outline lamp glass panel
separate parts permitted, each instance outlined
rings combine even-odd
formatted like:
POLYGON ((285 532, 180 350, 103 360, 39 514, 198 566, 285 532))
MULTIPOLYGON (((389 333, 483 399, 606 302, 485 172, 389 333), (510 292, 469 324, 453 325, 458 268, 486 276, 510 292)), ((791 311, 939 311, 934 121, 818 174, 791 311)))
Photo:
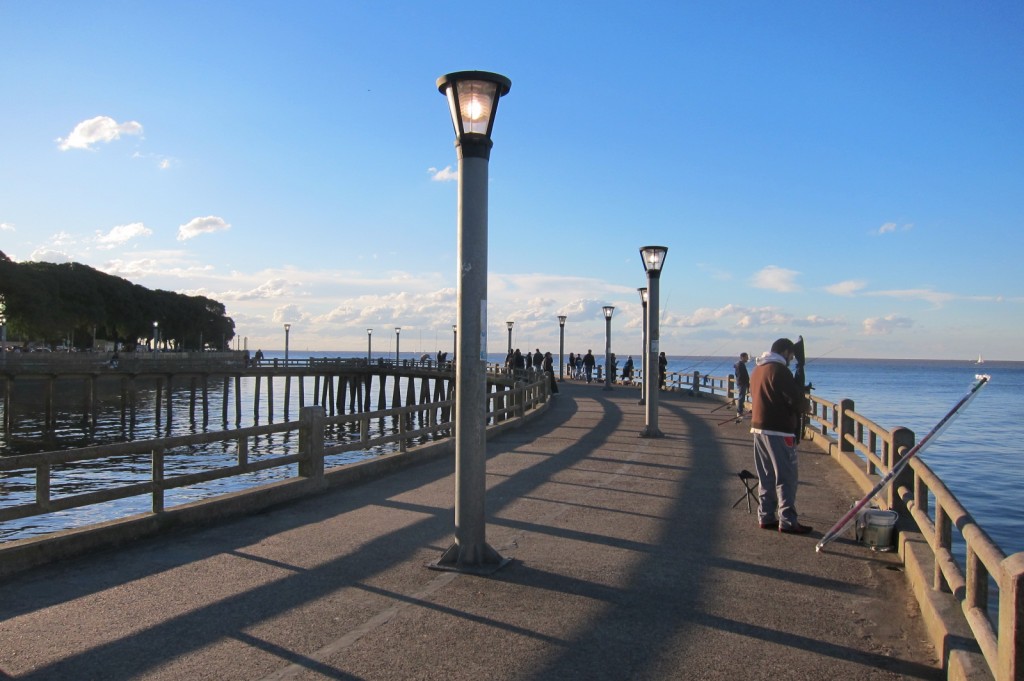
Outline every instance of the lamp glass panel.
POLYGON ((665 256, 667 252, 667 248, 659 247, 648 247, 641 250, 645 268, 645 271, 653 271, 657 272, 661 270, 663 265, 665 256))
POLYGON ((602 309, 606 319, 611 319, 614 311, 614 306, 604 306, 602 309))
POLYGON ((448 83, 445 89, 445 94, 448 100, 450 115, 452 116, 453 124, 457 138, 461 137, 462 131, 460 128, 460 119, 458 113, 458 109, 455 98, 455 91, 452 83, 448 83))
POLYGON ((497 83, 478 80, 469 80, 458 83, 458 97, 463 133, 472 133, 487 134, 490 120, 494 109, 494 103, 497 97, 497 83))

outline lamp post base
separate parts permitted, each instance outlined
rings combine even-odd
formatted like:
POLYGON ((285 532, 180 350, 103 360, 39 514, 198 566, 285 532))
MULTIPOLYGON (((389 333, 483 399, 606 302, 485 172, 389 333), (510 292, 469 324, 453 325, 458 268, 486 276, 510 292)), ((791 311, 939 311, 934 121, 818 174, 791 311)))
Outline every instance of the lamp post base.
POLYGON ((448 548, 437 562, 427 564, 428 569, 456 572, 481 576, 491 575, 512 562, 512 558, 505 558, 486 543, 478 547, 462 547, 457 541, 448 548), (469 550, 471 548, 480 550, 469 550))
POLYGON ((664 433, 657 428, 653 428, 649 426, 645 426, 645 428, 639 433, 639 437, 646 438, 660 438, 664 437, 664 433))

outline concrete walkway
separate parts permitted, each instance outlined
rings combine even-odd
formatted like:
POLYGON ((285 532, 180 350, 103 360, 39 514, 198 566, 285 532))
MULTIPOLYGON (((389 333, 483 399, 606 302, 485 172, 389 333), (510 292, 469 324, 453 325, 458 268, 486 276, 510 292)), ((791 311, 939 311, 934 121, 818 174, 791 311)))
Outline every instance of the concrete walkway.
POLYGON ((800 520, 816 529, 808 537, 761 530, 746 508, 737 471, 753 468, 748 422, 719 424, 731 411, 712 399, 662 394, 661 440, 639 439, 644 417, 636 390, 565 383, 546 415, 489 443, 488 542, 513 563, 489 578, 425 569, 453 540, 454 463, 451 459, 417 466, 387 477, 208 529, 184 531, 45 568, 0 583, 0 679, 446 679, 942 679, 896 557, 841 539, 817 555, 813 544, 859 495, 835 463, 809 445, 801 446, 800 520))

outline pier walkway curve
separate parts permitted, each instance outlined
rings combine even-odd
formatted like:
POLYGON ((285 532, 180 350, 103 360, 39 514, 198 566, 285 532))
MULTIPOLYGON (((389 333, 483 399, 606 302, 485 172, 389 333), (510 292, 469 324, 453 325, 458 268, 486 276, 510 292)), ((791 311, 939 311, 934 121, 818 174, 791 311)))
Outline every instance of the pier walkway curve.
POLYGON ((213 527, 179 531, 17 575, 0 583, 0 679, 448 679, 935 679, 943 677, 896 557, 841 539, 817 555, 813 544, 860 493, 833 460, 809 444, 800 448, 800 519, 816 529, 801 537, 760 529, 745 505, 738 471, 753 468, 748 422, 719 424, 730 414, 720 401, 663 393, 659 424, 666 438, 642 440, 643 410, 635 390, 565 382, 547 414, 488 443, 487 541, 512 563, 489 577, 428 570, 453 539, 454 461, 449 457, 213 527))

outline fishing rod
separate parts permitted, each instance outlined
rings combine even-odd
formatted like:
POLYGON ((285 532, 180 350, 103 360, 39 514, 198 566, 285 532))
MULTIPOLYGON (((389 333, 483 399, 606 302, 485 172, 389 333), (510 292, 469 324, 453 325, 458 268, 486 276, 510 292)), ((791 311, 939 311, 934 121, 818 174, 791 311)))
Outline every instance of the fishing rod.
POLYGON ((864 507, 898 475, 903 471, 910 461, 928 446, 952 421, 958 414, 977 394, 990 380, 990 375, 977 375, 970 389, 924 438, 910 449, 875 486, 872 490, 853 506, 822 538, 815 547, 815 552, 820 552, 822 548, 843 532, 864 507))
MULTIPOLYGON (((720 426, 730 422, 734 422, 739 423, 746 415, 742 416, 731 416, 728 418, 720 421, 716 424, 720 426)), ((728 405, 729 403, 725 403, 728 405)))

